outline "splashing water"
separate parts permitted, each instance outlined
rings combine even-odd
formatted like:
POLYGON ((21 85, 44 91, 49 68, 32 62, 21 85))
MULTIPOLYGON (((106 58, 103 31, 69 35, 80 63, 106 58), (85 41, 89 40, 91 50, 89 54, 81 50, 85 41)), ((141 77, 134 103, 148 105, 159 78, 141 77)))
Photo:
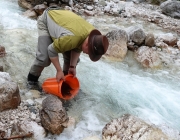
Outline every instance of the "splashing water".
MULTIPOLYGON (((128 55, 124 62, 113 62, 103 59, 95 63, 90 61, 88 57, 84 54, 81 55, 81 60, 77 68, 77 76, 79 79, 82 92, 71 101, 72 107, 68 110, 68 114, 76 119, 77 123, 75 127, 66 128, 60 136, 53 136, 60 140, 79 140, 89 136, 97 135, 97 136, 101 137, 101 132, 106 123, 107 123, 112 119, 120 117, 124 114, 132 114, 148 122, 155 124, 161 128, 171 136, 177 138, 180 130, 180 120, 179 122, 180 114, 179 112, 180 108, 180 101, 179 103, 180 95, 179 93, 180 89, 180 75, 178 72, 174 74, 169 71, 163 70, 157 70, 155 71, 142 68, 135 60, 131 59, 131 53, 128 53, 128 55)), ((18 82, 21 92, 25 86, 25 81, 31 65, 35 56, 37 41, 37 34, 36 21, 26 18, 21 15, 23 10, 18 5, 16 0, 0 0, 0 45, 4 45, 8 54, 5 58, 1 59, 1 63, 7 61, 9 65, 5 65, 5 71, 9 72, 12 77, 18 82)), ((41 83, 46 78, 55 76, 55 70, 52 65, 44 70, 40 79, 41 83)), ((89 19, 92 23, 96 23, 93 18, 89 19)), ((118 25, 114 25, 113 28, 118 28, 118 25)), ((107 29, 111 27, 104 28, 105 24, 103 24, 103 28, 107 29)), ((100 27, 100 23, 95 26, 100 27)), ((106 21, 110 21, 108 17, 106 21)), ((155 28, 154 24, 152 28, 155 28)), ((59 60, 62 60, 61 56, 59 60)))

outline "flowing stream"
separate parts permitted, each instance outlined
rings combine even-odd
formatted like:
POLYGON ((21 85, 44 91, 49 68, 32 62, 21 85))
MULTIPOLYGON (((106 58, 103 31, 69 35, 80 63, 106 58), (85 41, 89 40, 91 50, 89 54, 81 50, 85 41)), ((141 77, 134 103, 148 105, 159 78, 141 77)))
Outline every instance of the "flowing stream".
MULTIPOLYGON (((102 130, 106 123, 110 122, 112 119, 120 117, 124 114, 132 114, 148 122, 156 125, 168 134, 177 139, 180 139, 179 130, 180 132, 180 91, 180 75, 179 71, 174 71, 170 68, 165 70, 155 70, 145 69, 133 59, 133 52, 128 52, 127 56, 123 62, 116 62, 104 59, 97 62, 91 62, 87 55, 83 54, 81 56, 81 60, 77 68, 77 76, 80 82, 81 92, 71 102, 71 106, 68 111, 68 115, 74 117, 77 123, 75 128, 66 128, 60 136, 50 136, 54 137, 58 140, 80 140, 86 137, 95 135, 100 138, 102 130)), ((18 83, 22 97, 23 99, 23 94, 27 91, 26 87, 26 78, 35 56, 37 41, 37 32, 36 21, 22 16, 23 9, 19 7, 16 0, 0 0, 0 44, 6 48, 7 56, 0 59, 0 63, 2 63, 4 67, 4 71, 8 72, 12 77, 18 83)), ((101 18, 90 17, 86 19, 105 34, 113 29, 125 28, 131 25, 128 21, 119 21, 119 25, 115 23, 115 18, 105 16, 101 18)), ((41 83, 47 78, 55 76, 55 68, 51 65, 43 71, 42 75, 39 80, 41 83)), ((163 33, 161 29, 153 24, 150 25, 141 21, 137 23, 147 30, 157 33, 163 33)), ((62 57, 60 54, 60 61, 62 61, 62 57)))

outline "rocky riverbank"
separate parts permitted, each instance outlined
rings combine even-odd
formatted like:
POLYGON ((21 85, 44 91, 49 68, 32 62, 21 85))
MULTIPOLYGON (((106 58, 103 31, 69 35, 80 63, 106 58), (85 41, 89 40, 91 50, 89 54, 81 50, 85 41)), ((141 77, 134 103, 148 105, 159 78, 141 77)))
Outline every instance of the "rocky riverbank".
MULTIPOLYGON (((159 69, 164 68, 173 68, 179 71, 180 61, 179 52, 180 54, 180 43, 179 36, 180 28, 179 26, 180 20, 169 17, 163 14, 159 6, 152 5, 145 3, 124 2, 124 1, 116 2, 118 1, 107 2, 103 1, 102 3, 107 3, 103 6, 77 4, 73 6, 74 7, 65 5, 64 8, 74 11, 88 19, 94 18, 96 19, 93 23, 95 26, 99 16, 112 15, 102 21, 106 24, 113 24, 118 26, 118 22, 125 20, 131 24, 138 23, 140 19, 150 23, 156 24, 163 29, 168 32, 160 35, 150 33, 143 28, 134 26, 127 29, 117 29, 115 32, 109 25, 105 28, 98 27, 106 34, 110 41, 110 47, 105 58, 109 60, 122 61, 125 59, 128 51, 133 51, 136 60, 144 67, 153 69, 155 68, 159 69), (122 6, 121 12, 117 10, 117 4, 122 6), (94 17, 86 17, 90 15, 94 17)), ((45 130, 41 123, 41 119, 39 113, 42 108, 42 103, 47 96, 44 93, 36 91, 29 91, 24 93, 23 99, 21 95, 21 104, 17 105, 11 104, 9 108, 17 107, 17 109, 13 109, 1 112, 0 117, 1 122, 0 125, 0 136, 6 138, 17 136, 21 137, 21 135, 29 134, 29 131, 34 133, 32 138, 40 140, 46 138, 46 130, 54 130, 55 134, 62 132, 64 127, 74 127, 76 123, 73 118, 69 117, 69 124, 63 125, 57 124, 53 121, 54 128, 49 126, 48 125, 45 130), (56 131, 57 125, 61 131, 56 131)), ((124 115, 122 118, 116 119, 106 125, 103 130, 103 140, 109 139, 112 137, 116 139, 126 139, 130 138, 139 139, 151 139, 154 135, 164 139, 179 139, 178 133, 175 138, 170 138, 169 134, 165 134, 159 129, 151 124, 148 124, 133 116, 124 115), (152 133, 145 133, 149 131, 152 133)), ((16 92, 16 86, 12 87, 8 85, 12 85, 6 82, 11 80, 11 79, 6 72, 0 72, 0 82, 1 95, 0 97, 1 105, 9 101, 9 98, 13 98, 11 89, 16 92)), ((58 101, 55 108, 65 113, 65 108, 58 101)), ((63 115, 61 123, 67 122, 67 116, 63 115)), ((95 136, 83 139, 85 140, 92 139, 96 140, 100 139, 95 136)), ((51 110, 50 108, 47 112, 50 112, 49 118, 53 116, 51 110)), ((5 58, 5 52, 4 49, 2 57, 5 58)), ((30 11, 34 11, 31 6, 30 11)), ((57 100, 55 97, 51 100, 57 100)))

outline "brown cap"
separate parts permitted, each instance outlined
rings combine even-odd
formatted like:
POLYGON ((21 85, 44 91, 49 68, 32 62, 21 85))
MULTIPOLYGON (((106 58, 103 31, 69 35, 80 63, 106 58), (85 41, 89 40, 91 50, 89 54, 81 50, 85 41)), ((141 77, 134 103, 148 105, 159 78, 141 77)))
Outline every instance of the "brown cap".
POLYGON ((107 37, 101 34, 98 30, 95 29, 91 31, 88 39, 88 52, 89 56, 92 61, 97 61, 101 58, 103 54, 105 54, 108 48, 109 44, 107 37))

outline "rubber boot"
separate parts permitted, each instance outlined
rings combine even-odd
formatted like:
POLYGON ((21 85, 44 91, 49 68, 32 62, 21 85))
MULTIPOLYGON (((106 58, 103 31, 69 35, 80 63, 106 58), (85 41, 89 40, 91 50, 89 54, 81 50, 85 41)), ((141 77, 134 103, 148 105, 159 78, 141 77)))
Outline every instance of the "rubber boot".
POLYGON ((39 76, 35 76, 29 73, 28 76, 28 81, 38 82, 39 76))
POLYGON ((39 76, 35 76, 29 73, 28 76, 27 81, 28 79, 27 84, 27 88, 30 90, 37 90, 41 92, 42 90, 42 88, 40 87, 38 82, 39 76))

